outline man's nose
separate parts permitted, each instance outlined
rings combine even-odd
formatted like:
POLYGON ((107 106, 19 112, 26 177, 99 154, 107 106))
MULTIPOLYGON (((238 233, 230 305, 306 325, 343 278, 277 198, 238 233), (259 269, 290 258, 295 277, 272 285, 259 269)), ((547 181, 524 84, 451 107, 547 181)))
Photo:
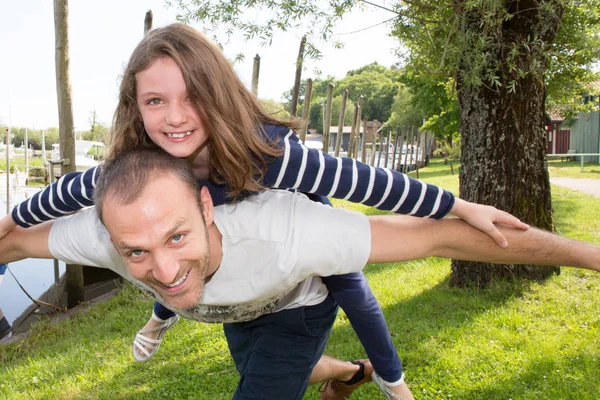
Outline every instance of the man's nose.
POLYGON ((179 270, 179 263, 176 258, 171 256, 165 252, 160 252, 154 254, 154 263, 152 273, 153 277, 159 282, 165 284, 170 284, 174 282, 177 278, 179 270))

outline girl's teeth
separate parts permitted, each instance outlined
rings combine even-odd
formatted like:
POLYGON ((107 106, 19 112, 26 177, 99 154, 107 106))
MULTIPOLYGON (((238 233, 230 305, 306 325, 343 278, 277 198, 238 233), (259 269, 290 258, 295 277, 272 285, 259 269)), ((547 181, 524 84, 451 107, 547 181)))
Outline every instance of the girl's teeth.
POLYGON ((181 133, 166 133, 167 137, 170 138, 183 138, 187 136, 191 135, 192 131, 187 131, 189 132, 181 133))

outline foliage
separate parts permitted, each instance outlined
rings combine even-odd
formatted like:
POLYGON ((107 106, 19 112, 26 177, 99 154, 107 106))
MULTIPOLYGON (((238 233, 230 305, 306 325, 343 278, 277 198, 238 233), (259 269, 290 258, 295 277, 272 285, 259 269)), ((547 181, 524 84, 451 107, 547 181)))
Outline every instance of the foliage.
POLYGON ((282 104, 275 101, 271 99, 261 99, 261 103, 266 112, 281 120, 290 120, 290 114, 287 107, 282 104))
POLYGON ((376 120, 384 122, 390 118, 394 97, 397 93, 398 87, 397 81, 399 76, 397 70, 388 69, 375 63, 364 66, 357 70, 351 71, 342 79, 338 81, 334 90, 334 95, 340 95, 346 88, 349 93, 349 98, 356 103, 359 96, 363 95, 363 101, 362 118, 369 120, 376 120))
MULTIPOLYGON (((342 93, 347 89, 348 95, 345 123, 347 125, 351 124, 354 106, 358 101, 359 96, 363 96, 361 115, 362 119, 373 120, 375 119, 384 122, 390 118, 394 97, 400 84, 397 82, 402 73, 398 69, 381 66, 375 62, 364 66, 358 69, 349 71, 345 77, 339 80, 330 76, 325 79, 314 79, 311 96, 310 127, 322 132, 322 106, 326 100, 328 84, 334 84, 333 94, 334 99, 338 99, 332 107, 333 111, 332 124, 337 126, 342 93)), ((306 82, 302 81, 300 88, 300 94, 298 115, 302 115, 306 86, 306 82)), ((288 105, 290 101, 292 88, 284 93, 283 97, 288 105)))
POLYGON ((394 98, 394 102, 391 109, 392 110, 391 115, 386 125, 393 127, 412 126, 420 126, 425 116, 421 110, 417 109, 414 104, 415 102, 414 96, 411 90, 406 85, 400 84, 398 86, 398 90, 394 98))
MULTIPOLYGON (((22 173, 24 170, 25 161, 24 156, 18 156, 16 157, 11 157, 10 162, 10 173, 15 173, 15 164, 17 167, 22 173)), ((44 167, 42 160, 40 156, 30 156, 28 159, 29 166, 38 167, 44 167)), ((44 176, 43 170, 36 168, 30 170, 30 176, 44 176)), ((0 170, 4 172, 6 169, 6 157, 0 157, 0 170)))
POLYGON ((90 130, 82 131, 79 136, 82 140, 86 140, 107 143, 109 139, 110 132, 110 128, 103 124, 98 122, 96 122, 91 126, 90 130))
MULTIPOLYGON (((433 79, 435 84, 473 86, 485 85, 495 90, 503 88, 516 92, 518 80, 530 75, 539 77, 546 82, 549 105, 567 105, 570 113, 586 107, 578 101, 588 84, 599 78, 592 71, 600 56, 597 50, 600 46, 600 0, 546 0, 532 3, 535 11, 546 18, 563 19, 560 29, 554 41, 545 42, 543 26, 539 28, 540 35, 531 35, 526 40, 503 47, 499 37, 503 25, 529 9, 524 2, 502 2, 498 0, 445 0, 430 2, 421 0, 407 1, 397 0, 393 7, 397 15, 392 35, 397 37, 408 49, 405 61, 419 76, 433 79), (508 65, 510 72, 507 76, 500 76, 500 59, 508 65), (544 62, 533 61, 535 53, 544 53, 544 62), (479 34, 468 28, 473 21, 477 23, 479 34), (522 63, 529 55, 533 55, 531 63, 522 63)), ((240 31, 247 39, 258 38, 266 45, 270 44, 274 33, 298 27, 309 36, 307 56, 319 58, 318 44, 331 39, 332 26, 346 13, 357 7, 362 7, 361 2, 346 0, 298 2, 294 0, 169 0, 167 4, 180 10, 179 19, 183 21, 199 21, 210 31, 224 31, 228 36, 240 31)), ((435 115, 454 113, 447 103, 437 112, 422 112, 426 118, 435 115)), ((428 92, 431 99, 441 94, 436 92, 428 92)), ((372 111, 369 104, 365 109, 369 116, 372 111)), ((396 96, 395 89, 388 96, 396 96)), ((382 121, 387 118, 372 116, 382 121)))
POLYGON ((408 63, 423 76, 436 76, 442 79, 460 78, 460 86, 486 86, 494 90, 506 89, 515 92, 518 88, 517 81, 528 76, 539 77, 547 82, 548 95, 556 103, 579 97, 585 84, 596 79, 591 67, 600 59, 597 50, 600 43, 600 0, 549 0, 533 3, 534 10, 519 9, 520 2, 507 3, 493 0, 454 1, 444 0, 433 4, 429 2, 400 2, 395 6, 399 14, 393 33, 409 48, 408 63), (530 31, 539 33, 529 36, 525 42, 514 42, 506 46, 501 37, 502 25, 515 18, 518 14, 532 11, 537 12, 542 20, 563 19, 555 41, 546 41, 545 35, 549 33, 544 27, 527 27, 530 31), (468 25, 477 20, 478 31, 469 29, 468 25), (510 73, 501 76, 502 62, 510 73), (543 54, 542 61, 537 61, 537 54, 543 54))
MULTIPOLYGON (((24 144, 24 140, 25 130, 27 129, 29 148, 36 150, 41 150, 42 144, 42 130, 31 129, 22 127, 12 127, 11 130, 12 139, 11 144, 19 147, 24 144)), ((58 143, 59 139, 58 128, 51 128, 44 130, 46 150, 52 150, 52 143, 58 143)), ((2 135, 2 142, 5 143, 5 136, 6 126, 0 126, 0 128, 2 135)))
MULTIPOLYGON (((353 0, 333 0, 326 2, 287 0, 167 0, 166 5, 177 8, 180 12, 177 17, 182 22, 189 22, 194 21, 202 23, 204 30, 222 39, 223 34, 229 39, 235 32, 240 32, 246 40, 258 39, 263 46, 270 45, 274 34, 278 32, 284 32, 293 28, 300 30, 302 35, 307 36, 305 54, 310 58, 317 59, 321 58, 321 52, 316 44, 332 40, 332 29, 335 23, 341 19, 344 14, 357 6, 357 2, 353 0)), ((334 40, 333 45, 338 47, 342 44, 334 40)))

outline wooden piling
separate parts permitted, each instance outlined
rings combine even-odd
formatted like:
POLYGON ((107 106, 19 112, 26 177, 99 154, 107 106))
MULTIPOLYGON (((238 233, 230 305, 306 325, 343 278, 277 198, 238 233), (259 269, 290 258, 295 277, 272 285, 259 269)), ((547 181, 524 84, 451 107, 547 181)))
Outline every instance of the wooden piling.
POLYGON ((334 156, 338 158, 342 142, 344 122, 344 117, 348 95, 348 91, 349 90, 345 89, 342 95, 342 102, 341 102, 339 118, 338 123, 338 130, 336 139, 336 143, 334 156))

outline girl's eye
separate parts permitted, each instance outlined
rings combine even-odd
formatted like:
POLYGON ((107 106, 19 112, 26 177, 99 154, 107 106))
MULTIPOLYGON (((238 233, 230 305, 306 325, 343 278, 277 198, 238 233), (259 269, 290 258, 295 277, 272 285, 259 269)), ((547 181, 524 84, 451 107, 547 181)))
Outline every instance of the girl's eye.
POLYGON ((177 243, 182 241, 184 236, 183 234, 175 234, 172 238, 172 242, 177 243))
POLYGON ((160 104, 163 102, 158 98, 153 98, 149 100, 148 99, 147 104, 155 105, 160 104))
POLYGON ((138 257, 144 254, 144 251, 142 250, 134 250, 130 252, 130 256, 134 257, 138 257))

